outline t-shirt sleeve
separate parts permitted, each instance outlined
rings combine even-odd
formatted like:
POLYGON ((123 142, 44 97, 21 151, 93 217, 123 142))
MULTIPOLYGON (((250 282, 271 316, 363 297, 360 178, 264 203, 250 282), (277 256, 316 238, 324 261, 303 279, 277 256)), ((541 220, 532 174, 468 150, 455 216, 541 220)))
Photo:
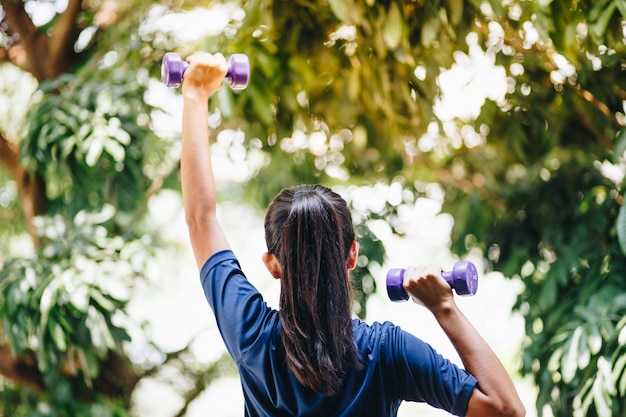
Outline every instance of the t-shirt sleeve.
POLYGON ((216 253, 208 259, 201 269, 200 274, 201 282, 206 298, 214 313, 218 328, 229 352, 235 362, 239 362, 243 353, 254 343, 261 331, 270 309, 263 300, 261 295, 255 287, 248 281, 232 251, 227 250, 216 253))
POLYGON ((402 400, 427 403, 434 407, 442 409, 458 416, 464 416, 467 410, 468 402, 477 381, 470 373, 456 365, 436 352, 433 347, 411 334, 396 327, 392 334, 393 342, 386 344, 391 351, 394 363, 393 368, 396 372, 398 395, 402 400))

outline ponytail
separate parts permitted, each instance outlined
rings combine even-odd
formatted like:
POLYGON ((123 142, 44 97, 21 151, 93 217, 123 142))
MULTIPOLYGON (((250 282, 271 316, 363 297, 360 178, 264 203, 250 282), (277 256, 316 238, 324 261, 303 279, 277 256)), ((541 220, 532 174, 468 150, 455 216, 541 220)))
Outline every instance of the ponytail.
POLYGON ((288 367, 302 384, 319 393, 328 396, 336 394, 341 385, 346 367, 357 365, 357 354, 352 331, 351 306, 351 292, 347 264, 351 245, 354 240, 354 231, 350 213, 344 200, 326 187, 315 185, 298 187, 282 191, 271 204, 265 219, 266 240, 269 252, 277 257, 282 269, 280 304, 281 339, 285 348, 288 367))

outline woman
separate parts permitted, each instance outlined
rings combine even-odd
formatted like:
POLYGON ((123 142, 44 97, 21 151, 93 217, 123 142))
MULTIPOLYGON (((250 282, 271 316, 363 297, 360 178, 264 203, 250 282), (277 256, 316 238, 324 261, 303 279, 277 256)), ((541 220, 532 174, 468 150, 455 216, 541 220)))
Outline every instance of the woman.
POLYGON ((525 411, 511 380, 497 357, 456 305, 451 289, 441 275, 441 268, 434 266, 409 267, 405 272, 403 286, 415 300, 431 311, 459 354, 465 369, 461 369, 439 355, 427 344, 390 323, 367 324, 351 318, 349 272, 355 265, 358 251, 349 210, 341 197, 323 186, 302 186, 282 191, 268 207, 265 223, 267 250, 262 259, 272 275, 281 280, 280 308, 277 312, 266 305, 258 291, 246 280, 216 217, 216 195, 208 139, 208 99, 222 84, 227 66, 223 56, 202 53, 191 55, 182 88, 183 97, 182 157, 181 164, 183 199, 191 243, 204 290, 228 350, 238 367, 244 395, 246 416, 395 416, 401 401, 425 402, 456 415, 475 416, 524 416, 525 411))

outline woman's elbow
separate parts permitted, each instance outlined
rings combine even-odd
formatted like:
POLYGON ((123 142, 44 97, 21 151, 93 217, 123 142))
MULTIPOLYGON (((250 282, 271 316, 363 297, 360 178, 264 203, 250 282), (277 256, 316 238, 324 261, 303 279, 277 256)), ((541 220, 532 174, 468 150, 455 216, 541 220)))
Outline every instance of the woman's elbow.
POLYGON ((523 404, 519 400, 514 402, 503 403, 494 407, 493 414, 486 414, 488 415, 492 415, 495 417, 526 417, 526 410, 523 404))
POLYGON ((526 417, 526 411, 525 407, 519 398, 490 398, 478 390, 476 390, 470 399, 466 416, 467 417, 526 417))
POLYGON ((510 405, 505 406, 502 412, 501 416, 506 417, 525 417, 526 415, 526 410, 524 406, 520 401, 518 404, 510 405))

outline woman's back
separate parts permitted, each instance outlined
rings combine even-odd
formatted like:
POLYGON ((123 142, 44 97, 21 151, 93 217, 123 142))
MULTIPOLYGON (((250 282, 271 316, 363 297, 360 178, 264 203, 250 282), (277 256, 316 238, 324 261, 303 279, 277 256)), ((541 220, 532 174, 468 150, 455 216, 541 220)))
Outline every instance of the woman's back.
POLYGON ((459 415, 463 415, 467 401, 476 382, 473 377, 440 356, 428 345, 390 323, 368 325, 358 320, 351 321, 354 341, 360 360, 359 366, 347 366, 342 373, 341 390, 334 396, 325 396, 304 386, 288 368, 280 333, 281 329, 278 311, 268 307, 258 292, 244 276, 232 251, 223 251, 210 258, 200 272, 206 296, 215 314, 218 326, 229 352, 237 364, 243 389, 247 416, 395 416, 402 400, 424 401, 436 407, 455 411, 459 415))

